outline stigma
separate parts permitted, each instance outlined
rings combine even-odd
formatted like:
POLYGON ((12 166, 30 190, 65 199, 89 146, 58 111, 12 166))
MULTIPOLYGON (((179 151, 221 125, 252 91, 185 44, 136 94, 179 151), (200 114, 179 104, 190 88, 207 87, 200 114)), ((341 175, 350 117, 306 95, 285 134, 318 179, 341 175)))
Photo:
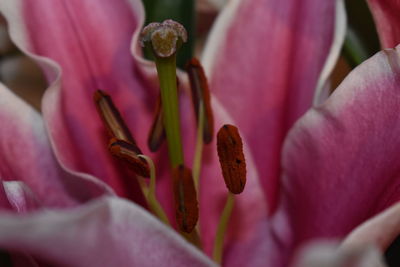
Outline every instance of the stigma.
POLYGON ((150 24, 143 28, 140 38, 140 40, 142 47, 149 45, 152 49, 154 53, 157 57, 164 58, 170 57, 175 54, 177 50, 183 43, 187 41, 187 33, 185 28, 180 24, 172 20, 166 20, 161 23, 155 22, 150 24))

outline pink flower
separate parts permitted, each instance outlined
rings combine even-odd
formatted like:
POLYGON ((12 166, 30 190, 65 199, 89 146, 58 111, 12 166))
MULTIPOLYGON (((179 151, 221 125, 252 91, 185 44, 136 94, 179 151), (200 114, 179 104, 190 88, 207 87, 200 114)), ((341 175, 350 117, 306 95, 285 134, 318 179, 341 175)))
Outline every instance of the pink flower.
MULTIPOLYGON (((399 53, 397 49, 380 52, 353 71, 326 102, 311 109, 312 103, 323 100, 327 77, 339 52, 345 31, 345 23, 342 1, 230 0, 220 15, 205 49, 203 60, 211 85, 216 124, 233 123, 240 129, 245 145, 248 169, 248 183, 243 194, 238 197, 225 245, 224 262, 227 266, 287 266, 292 258, 296 249, 310 240, 321 238, 345 239, 341 247, 349 251, 367 244, 376 244, 383 252, 399 234, 400 214, 397 167, 399 150, 397 110, 400 105, 399 82, 399 53)), ((144 13, 140 1, 70 0, 1 0, 0 10, 9 23, 11 36, 20 49, 33 58, 43 67, 50 85, 43 99, 43 118, 5 88, 0 86, 1 147, 0 178, 5 180, 25 182, 4 182, 0 196, 1 206, 18 212, 41 209, 31 214, 2 213, 0 217, 0 246, 31 262, 71 266, 213 266, 212 261, 140 207, 142 201, 133 174, 117 164, 108 153, 106 136, 92 100, 93 91, 101 88, 111 95, 145 154, 151 154, 144 146, 151 123, 157 92, 154 65, 142 59, 137 39, 142 26, 144 13), (93 198, 97 199, 76 209, 58 210, 77 205, 93 198), (130 202, 116 196, 125 197, 135 202, 130 202)), ((205 148, 206 160, 202 170, 200 197, 201 233, 206 254, 210 254, 216 227, 226 192, 216 156, 215 143, 205 148)), ((168 212, 172 212, 170 183, 166 158, 154 154, 158 171, 158 196, 168 212)), ((185 146, 190 161, 195 129, 191 113, 182 111, 185 146)), ((191 110, 187 95, 187 82, 184 73, 179 73, 184 94, 181 111, 191 110)), ((379 28, 384 34, 390 13, 381 12, 377 15, 379 28)), ((383 2, 385 7, 398 7, 397 1, 371 1, 371 6, 383 2)))

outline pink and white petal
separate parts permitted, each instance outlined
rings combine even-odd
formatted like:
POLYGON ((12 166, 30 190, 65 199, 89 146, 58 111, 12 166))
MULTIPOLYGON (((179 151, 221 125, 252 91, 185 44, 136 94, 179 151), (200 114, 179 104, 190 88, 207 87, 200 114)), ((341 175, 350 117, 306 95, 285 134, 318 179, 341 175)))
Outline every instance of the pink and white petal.
POLYGON ((34 257, 57 266, 177 266, 217 266, 196 248, 187 242, 171 229, 167 227, 144 210, 135 204, 116 198, 101 198, 88 204, 66 212, 50 211, 36 213, 22 217, 18 216, 4 215, 0 217, 0 247, 14 251, 21 251, 28 253, 34 257))
POLYGON ((400 30, 398 26, 400 22, 400 18, 398 15, 400 11, 400 2, 396 0, 368 0, 369 6, 374 18, 377 29, 379 35, 382 48, 392 48, 396 46, 400 43, 400 30))
POLYGON ((334 33, 333 42, 326 60, 322 70, 321 71, 316 88, 313 99, 313 105, 315 106, 319 105, 325 101, 329 96, 331 91, 331 81, 330 77, 332 72, 336 65, 342 49, 342 46, 344 42, 347 29, 347 20, 345 6, 344 1, 336 1, 336 11, 334 33))
POLYGON ((276 208, 279 192, 280 158, 283 141, 288 131, 294 123, 312 104, 316 86, 325 82, 318 80, 327 60, 333 47, 344 39, 335 37, 337 12, 342 12, 335 0, 327 1, 312 0, 302 1, 289 1, 255 0, 245 1, 233 0, 228 2, 214 26, 204 52, 203 62, 211 84, 211 90, 232 116, 248 143, 260 174, 271 212, 276 208), (320 23, 323 16, 325 23, 320 23))
POLYGON ((92 174, 109 184, 118 194, 138 201, 142 200, 134 175, 117 164, 107 152, 108 137, 94 105, 93 94, 95 90, 102 89, 109 93, 141 145, 146 144, 146 137, 151 121, 153 111, 149 108, 156 98, 156 92, 146 85, 139 74, 139 68, 130 55, 130 42, 133 33, 139 31, 142 25, 144 13, 140 0, 123 1, 91 0, 87 1, 73 0, 57 0, 53 1, 39 0, 5 0, 0 3, 0 10, 9 22, 11 38, 21 50, 36 60, 44 69, 50 85, 43 99, 43 115, 56 156, 67 168, 92 174))
POLYGON ((400 203, 397 203, 376 216, 368 220, 360 225, 351 232, 346 238, 341 245, 344 249, 351 248, 368 244, 375 244, 382 251, 386 251, 391 244, 400 234, 400 203))
POLYGON ((381 253, 373 246, 362 246, 346 249, 339 248, 337 243, 325 241, 315 241, 306 245, 299 250, 295 258, 295 262, 290 266, 297 267, 319 267, 323 266, 328 267, 383 267, 387 265, 383 261, 381 253))
POLYGON ((398 168, 400 161, 398 154, 400 147, 399 135, 400 131, 400 122, 397 115, 400 104, 400 47, 380 52, 352 71, 324 104, 311 110, 297 122, 289 134, 284 147, 283 158, 283 206, 289 214, 293 235, 294 247, 312 238, 342 238, 363 222, 400 200, 400 179, 398 168))
POLYGON ((41 204, 39 200, 35 194, 31 190, 27 185, 22 182, 18 181, 6 181, 1 183, 0 195, 1 193, 0 199, 5 199, 9 202, 9 207, 15 212, 19 213, 23 213, 35 210, 41 208, 41 204))
POLYGON ((10 202, 9 197, 6 191, 5 190, 4 186, 0 186, 0 211, 9 211, 13 210, 13 208, 10 202))
POLYGON ((44 127, 42 119, 38 112, 29 106, 1 84, 0 85, 0 120, 3 126, 0 132, 0 179, 4 181, 19 181, 24 183, 37 196, 40 203, 46 206, 57 206, 61 207, 71 205, 111 191, 107 186, 102 183, 98 182, 92 177, 86 175, 70 173, 61 168, 54 157, 44 127))

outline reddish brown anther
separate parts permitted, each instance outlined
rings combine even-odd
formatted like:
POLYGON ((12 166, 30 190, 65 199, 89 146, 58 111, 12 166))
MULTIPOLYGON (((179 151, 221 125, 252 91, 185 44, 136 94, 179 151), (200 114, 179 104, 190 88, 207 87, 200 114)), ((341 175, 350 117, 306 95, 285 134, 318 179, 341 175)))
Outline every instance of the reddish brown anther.
POLYGON ((159 148, 164 140, 166 136, 163 121, 163 116, 161 104, 161 96, 159 96, 157 100, 155 115, 155 116, 147 141, 149 149, 153 152, 156 152, 159 148))
POLYGON ((197 196, 194 184, 192 177, 191 170, 181 165, 173 170, 173 176, 174 196, 175 200, 176 220, 180 230, 188 233, 192 232, 197 222, 199 214, 197 196))
POLYGON ((136 145, 126 142, 122 140, 119 140, 112 138, 109 145, 109 150, 112 155, 128 163, 128 165, 132 168, 135 173, 143 177, 150 177, 150 172, 149 167, 147 163, 144 159, 138 157, 139 154, 142 154, 140 150, 136 145))
POLYGON ((94 100, 99 114, 108 131, 110 137, 114 138, 135 144, 136 144, 129 130, 121 116, 119 111, 115 106, 111 98, 108 94, 101 90, 97 90, 94 95, 94 100))
POLYGON ((223 176, 227 187, 229 191, 235 194, 239 194, 243 191, 246 181, 246 165, 244 156, 243 151, 243 146, 241 138, 238 131, 237 127, 230 125, 225 125, 218 131, 217 138, 217 146, 218 154, 223 176))
POLYGON ((198 121, 199 115, 199 107, 202 102, 204 106, 205 117, 204 115, 204 122, 203 139, 206 144, 210 143, 212 141, 214 128, 214 122, 212 110, 211 106, 210 95, 208 84, 204 71, 200 63, 196 58, 192 58, 189 62, 186 67, 189 77, 192 93, 192 100, 195 110, 196 118, 198 121))

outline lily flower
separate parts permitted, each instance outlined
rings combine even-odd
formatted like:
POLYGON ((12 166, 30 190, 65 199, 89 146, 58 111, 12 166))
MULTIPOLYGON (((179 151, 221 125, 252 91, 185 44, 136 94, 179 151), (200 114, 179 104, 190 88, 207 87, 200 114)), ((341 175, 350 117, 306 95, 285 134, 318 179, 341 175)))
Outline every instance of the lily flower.
MULTIPOLYGON (((210 83, 215 122, 219 126, 228 123, 237 125, 242 135, 248 171, 247 185, 242 195, 238 196, 225 241, 223 263, 227 266, 287 266, 293 258, 297 249, 311 240, 322 238, 346 239, 340 246, 345 252, 373 243, 383 252, 399 234, 400 206, 397 202, 398 130, 396 111, 400 103, 397 81, 400 73, 398 49, 381 51, 352 72, 326 101, 314 108, 312 104, 323 100, 328 78, 343 41, 345 20, 342 1, 232 0, 226 4, 211 33, 202 59, 210 83)), ((1 179, 25 182, 16 184, 4 183, 0 198, 2 206, 15 211, 36 211, 25 215, 1 212, 0 221, 0 247, 11 253, 13 263, 45 264, 74 266, 215 266, 209 258, 226 191, 219 167, 215 142, 205 147, 205 160, 200 181, 200 232, 205 254, 194 247, 143 209, 143 198, 133 174, 112 158, 107 148, 107 135, 92 100, 94 91, 101 89, 110 94, 145 155, 152 155, 145 146, 159 92, 154 64, 142 59, 138 39, 144 20, 144 12, 140 1, 22 0, 1 0, 0 11, 8 22, 11 36, 15 44, 42 67, 50 84, 42 102, 42 117, 2 86, 0 114, 4 127, 0 130, 2 159, 0 163, 1 179), (65 210, 53 210, 58 207, 69 207, 101 195, 105 195, 77 208, 65 210), (61 199, 70 197, 72 204, 61 199)), ((173 213, 172 190, 165 153, 154 154, 157 171, 157 195, 168 215, 173 213)), ((181 106, 186 160, 190 162, 195 133, 189 101, 183 100, 181 106)), ((187 80, 183 72, 178 72, 183 99, 188 99, 187 80)), ((300 259, 300 267, 309 265, 308 257, 300 259)), ((363 249, 359 259, 372 255, 363 249)))

